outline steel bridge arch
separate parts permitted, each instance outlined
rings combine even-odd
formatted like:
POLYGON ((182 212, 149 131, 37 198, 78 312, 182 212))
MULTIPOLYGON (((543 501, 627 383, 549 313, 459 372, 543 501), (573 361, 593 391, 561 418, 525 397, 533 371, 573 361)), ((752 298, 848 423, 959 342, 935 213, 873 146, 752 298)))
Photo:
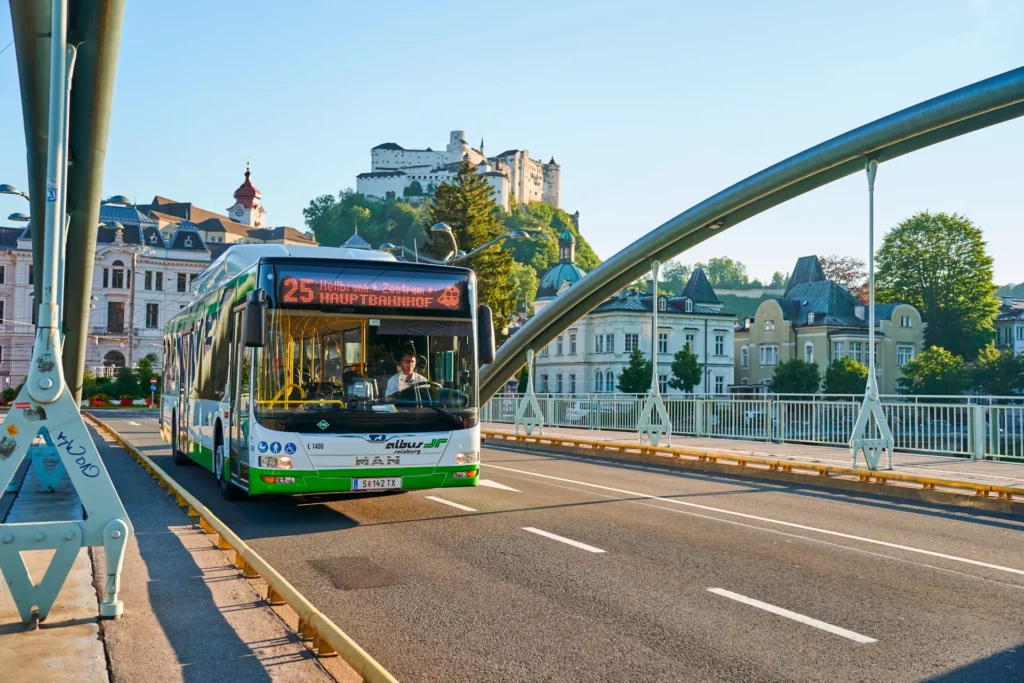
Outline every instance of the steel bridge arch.
POLYGON ((864 170, 867 160, 887 161, 919 149, 1024 115, 1024 66, 933 98, 857 128, 808 149, 763 170, 702 201, 658 227, 608 259, 542 309, 499 348, 494 361, 481 370, 481 402, 491 398, 526 362, 527 349, 539 350, 607 298, 649 270, 652 258, 664 262, 718 233, 768 209, 838 179, 864 170))

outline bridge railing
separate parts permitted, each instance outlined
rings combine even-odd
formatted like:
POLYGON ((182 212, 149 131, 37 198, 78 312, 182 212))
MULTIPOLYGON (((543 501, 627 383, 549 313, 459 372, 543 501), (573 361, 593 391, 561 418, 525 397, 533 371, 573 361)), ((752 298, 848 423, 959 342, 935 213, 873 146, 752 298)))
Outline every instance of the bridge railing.
MULTIPOLYGON (((849 395, 720 395, 670 395, 664 396, 674 435, 842 446, 848 445, 863 398, 849 395)), ((897 450, 975 458, 994 458, 1024 461, 1024 397, 972 396, 882 396, 882 400, 897 450)), ((594 394, 539 394, 537 398, 546 426, 634 432, 645 395, 598 393, 594 394)), ((512 394, 496 395, 482 408, 483 421, 513 424, 520 396, 512 394)))

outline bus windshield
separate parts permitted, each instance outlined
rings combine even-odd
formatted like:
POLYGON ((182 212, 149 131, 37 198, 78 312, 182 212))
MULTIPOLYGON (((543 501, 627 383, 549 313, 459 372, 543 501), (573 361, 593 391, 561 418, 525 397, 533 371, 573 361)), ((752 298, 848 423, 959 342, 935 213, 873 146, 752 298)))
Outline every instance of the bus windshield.
POLYGON ((312 433, 361 433, 446 431, 471 427, 477 423, 476 369, 472 325, 469 320, 389 317, 380 318, 316 311, 273 308, 268 311, 268 330, 265 347, 257 351, 256 362, 255 418, 265 426, 276 430, 312 433))

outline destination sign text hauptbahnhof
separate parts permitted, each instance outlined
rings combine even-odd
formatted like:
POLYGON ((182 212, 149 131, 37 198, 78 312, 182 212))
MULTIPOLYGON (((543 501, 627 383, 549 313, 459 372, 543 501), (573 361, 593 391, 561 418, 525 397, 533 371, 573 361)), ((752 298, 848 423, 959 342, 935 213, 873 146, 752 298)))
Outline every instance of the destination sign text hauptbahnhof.
POLYGON ((290 272, 280 279, 279 298, 283 305, 337 306, 367 308, 391 308, 447 311, 451 312, 466 310, 466 278, 455 274, 429 274, 398 272, 381 273, 347 272, 331 275, 320 271, 299 273, 290 272))

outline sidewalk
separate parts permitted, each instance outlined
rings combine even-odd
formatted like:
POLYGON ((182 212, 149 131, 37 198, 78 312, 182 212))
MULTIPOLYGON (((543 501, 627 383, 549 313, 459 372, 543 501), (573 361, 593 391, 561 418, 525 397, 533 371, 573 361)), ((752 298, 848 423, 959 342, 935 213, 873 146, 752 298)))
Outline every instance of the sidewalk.
MULTIPOLYGON (((915 454, 897 451, 893 455, 893 465, 895 473, 972 483, 1016 487, 1024 487, 1024 463, 981 461, 945 456, 915 454)), ((743 455, 848 468, 852 465, 850 451, 845 448, 788 443, 780 443, 713 438, 701 438, 672 435, 672 446, 692 448, 731 455, 743 455)), ((544 436, 566 437, 631 444, 638 443, 637 432, 580 429, 557 427, 544 427, 544 436)), ((506 423, 483 423, 482 430, 513 434, 516 426, 506 423)))

